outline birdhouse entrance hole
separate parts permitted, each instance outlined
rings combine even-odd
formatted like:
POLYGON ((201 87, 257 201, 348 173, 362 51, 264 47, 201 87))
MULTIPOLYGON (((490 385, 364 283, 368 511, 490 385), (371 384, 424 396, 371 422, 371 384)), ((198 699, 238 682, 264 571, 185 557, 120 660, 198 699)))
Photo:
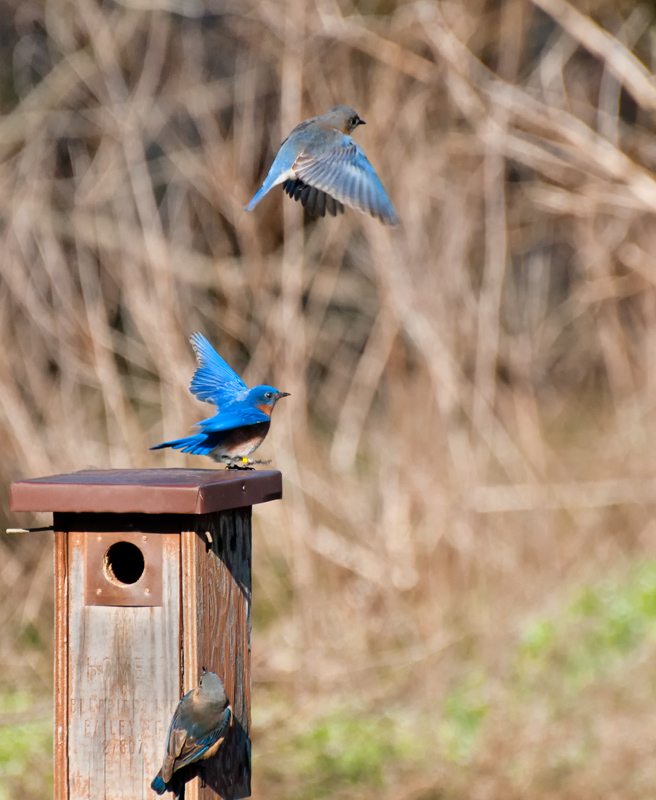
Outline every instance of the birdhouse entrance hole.
POLYGON ((105 554, 103 562, 103 567, 106 578, 112 583, 119 586, 135 584, 144 573, 145 563, 143 553, 136 545, 125 541, 121 541, 111 545, 105 554))
POLYGON ((81 533, 84 545, 85 604, 97 606, 158 606, 162 604, 162 581, 163 539, 161 535, 146 532, 130 531, 114 532, 99 531, 81 533))

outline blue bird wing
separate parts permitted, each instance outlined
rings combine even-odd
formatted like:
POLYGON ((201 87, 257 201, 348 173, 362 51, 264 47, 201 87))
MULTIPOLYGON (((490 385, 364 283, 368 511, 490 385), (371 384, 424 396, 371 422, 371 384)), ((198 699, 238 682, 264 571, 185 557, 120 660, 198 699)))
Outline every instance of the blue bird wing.
POLYGON ((192 378, 189 389, 199 400, 212 403, 218 407, 234 399, 240 394, 248 390, 246 385, 233 369, 223 360, 204 336, 199 333, 193 333, 190 339, 198 363, 198 367, 192 378))
POLYGON ((396 225, 399 221, 397 214, 379 178, 361 148, 348 136, 344 135, 340 145, 332 148, 325 153, 303 153, 294 161, 293 168, 295 176, 306 184, 330 195, 340 202, 369 213, 387 224, 396 225))
POLYGON ((176 709, 170 724, 167 735, 165 757, 160 771, 151 785, 154 790, 161 794, 161 782, 165 786, 170 782, 173 774, 178 767, 177 761, 184 748, 187 738, 187 732, 180 720, 181 710, 185 702, 190 702, 193 691, 185 695, 176 709))
POLYGON ((189 764, 214 755, 228 731, 232 713, 229 706, 223 709, 218 719, 214 710, 210 716, 201 709, 197 709, 193 700, 194 690, 185 695, 176 709, 169 727, 166 744, 166 752, 161 769, 151 783, 151 788, 161 795, 168 789, 175 790, 171 783, 174 773, 189 764))
POLYGON ((344 205, 328 194, 298 179, 287 179, 282 185, 284 191, 295 200, 300 202, 307 210, 311 215, 324 217, 327 212, 333 216, 337 216, 338 213, 344 213, 345 208, 344 205))
POLYGON ((229 430, 247 425, 270 421, 270 417, 255 406, 243 406, 240 404, 235 404, 234 408, 227 408, 214 416, 201 421, 195 425, 206 435, 229 430))
MULTIPOLYGON (((214 754, 220 742, 225 736, 229 726, 231 714, 230 708, 226 708, 219 722, 213 726, 209 733, 204 730, 199 734, 195 734, 193 728, 187 733, 183 748, 176 759, 175 770, 214 754)), ((206 726, 201 725, 201 730, 206 726)))

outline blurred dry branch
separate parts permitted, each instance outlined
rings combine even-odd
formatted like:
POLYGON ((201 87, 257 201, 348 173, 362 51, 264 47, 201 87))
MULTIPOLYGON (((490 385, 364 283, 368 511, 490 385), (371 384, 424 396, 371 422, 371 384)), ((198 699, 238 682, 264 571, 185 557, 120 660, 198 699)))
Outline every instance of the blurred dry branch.
MULTIPOLYGON (((363 713, 388 703, 434 712, 465 673, 509 674, 508 655, 528 614, 546 612, 574 584, 653 556, 656 341, 655 23, 653 5, 626 0, 417 0, 164 0, 52 0, 46 4, 0 2, 0 230, 2 261, 0 273, 0 432, 3 480, 90 467, 207 466, 201 459, 147 448, 184 432, 207 412, 186 391, 195 363, 186 337, 200 329, 248 382, 271 382, 293 395, 279 410, 262 453, 286 475, 285 501, 256 515, 254 673, 271 708, 255 743, 266 756, 319 718, 329 703, 357 699, 363 713), (250 215, 242 211, 290 127, 336 103, 349 103, 369 123, 356 134, 398 208, 403 225, 392 231, 349 209, 341 219, 311 220, 275 191, 250 215)), ((44 534, 0 540, 0 687, 25 686, 42 703, 50 682, 50 547, 44 534)), ((595 772, 586 766, 542 783, 539 755, 553 739, 549 720, 499 711, 472 766, 484 797, 595 795, 595 772), (502 774, 503 742, 516 736, 528 749, 515 778, 502 774)), ((388 794, 472 794, 448 756, 441 756, 422 775, 387 774, 388 794)), ((632 744, 611 729, 614 711, 608 706, 608 727, 599 733, 597 755, 620 752, 637 778, 622 796, 636 799, 655 774, 632 744)), ((257 792, 288 795, 265 769, 257 792)))

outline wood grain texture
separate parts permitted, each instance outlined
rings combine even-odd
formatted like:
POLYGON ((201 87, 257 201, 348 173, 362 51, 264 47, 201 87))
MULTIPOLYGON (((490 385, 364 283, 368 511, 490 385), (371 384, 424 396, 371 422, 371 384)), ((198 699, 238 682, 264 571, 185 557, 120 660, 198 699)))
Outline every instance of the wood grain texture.
POLYGON ((194 529, 182 533, 182 563, 183 583, 189 592, 183 605, 184 692, 196 686, 202 666, 222 677, 234 714, 233 726, 215 758, 203 763, 198 776, 187 784, 186 800, 215 800, 217 795, 228 800, 250 796, 250 638, 251 616, 251 507, 202 516, 194 521, 194 529))
MULTIPOLYGON (((68 796, 73 800, 153 800, 150 783, 160 766, 169 723, 180 696, 180 536, 171 533, 161 534, 163 550, 162 575, 164 603, 159 607, 88 606, 84 604, 84 558, 86 538, 97 534, 86 532, 69 532, 68 537, 68 597, 69 619, 68 686, 64 696, 68 698, 68 796)), ((131 531, 124 538, 135 537, 131 531)))
POLYGON ((53 745, 54 767, 54 800, 68 800, 68 619, 67 532, 55 531, 54 538, 55 611, 54 699, 54 728, 53 745))

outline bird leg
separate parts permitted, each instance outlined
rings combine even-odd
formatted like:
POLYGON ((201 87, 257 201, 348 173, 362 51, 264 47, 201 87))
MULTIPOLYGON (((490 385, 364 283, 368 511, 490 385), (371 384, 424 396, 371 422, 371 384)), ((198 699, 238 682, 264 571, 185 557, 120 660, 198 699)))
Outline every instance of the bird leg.
POLYGON ((247 458, 234 458, 227 462, 226 463, 226 469, 254 470, 254 465, 267 465, 271 463, 271 460, 256 460, 247 458))
POLYGON ((234 469, 239 470, 254 470, 254 467, 250 466, 251 460, 247 458, 236 458, 234 459, 230 459, 230 461, 226 462, 225 470, 230 470, 234 469))

